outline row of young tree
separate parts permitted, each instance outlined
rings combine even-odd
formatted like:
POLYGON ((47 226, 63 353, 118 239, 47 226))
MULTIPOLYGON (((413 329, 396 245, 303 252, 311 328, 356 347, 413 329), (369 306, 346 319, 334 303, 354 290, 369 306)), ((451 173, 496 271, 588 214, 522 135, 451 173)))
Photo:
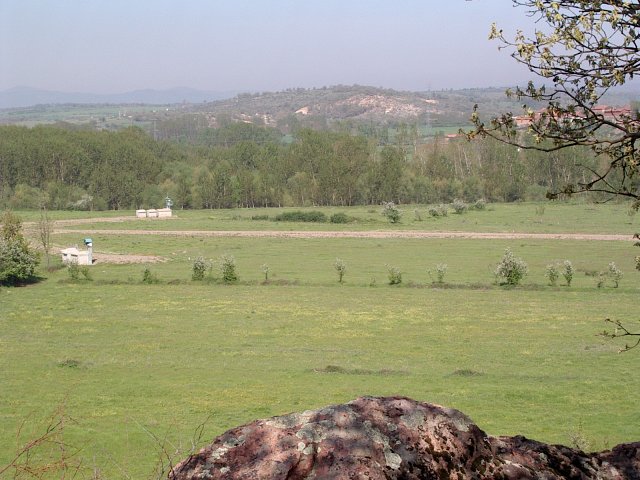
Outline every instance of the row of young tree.
POLYGON ((289 143, 275 131, 249 124, 232 124, 206 132, 206 141, 195 144, 158 141, 136 127, 114 132, 46 126, 31 127, 0 126, 0 207, 97 210, 159 207, 168 194, 177 208, 206 208, 378 204, 384 201, 400 203, 426 203, 449 202, 458 197, 470 202, 482 197, 492 201, 536 200, 542 198, 547 190, 559 190, 563 185, 585 181, 589 168, 597 170, 596 157, 586 148, 566 149, 550 154, 528 151, 492 140, 437 137, 431 142, 420 145, 397 144, 382 147, 368 137, 328 131, 299 130, 289 143))

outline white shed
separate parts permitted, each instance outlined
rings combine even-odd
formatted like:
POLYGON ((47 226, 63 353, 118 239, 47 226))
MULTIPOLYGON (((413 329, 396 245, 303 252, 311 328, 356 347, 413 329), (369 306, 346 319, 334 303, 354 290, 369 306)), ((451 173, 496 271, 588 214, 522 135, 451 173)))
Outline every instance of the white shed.
POLYGON ((90 265, 89 255, 89 251, 81 251, 74 247, 71 247, 66 249, 61 250, 62 259, 63 263, 76 263, 79 265, 90 265))

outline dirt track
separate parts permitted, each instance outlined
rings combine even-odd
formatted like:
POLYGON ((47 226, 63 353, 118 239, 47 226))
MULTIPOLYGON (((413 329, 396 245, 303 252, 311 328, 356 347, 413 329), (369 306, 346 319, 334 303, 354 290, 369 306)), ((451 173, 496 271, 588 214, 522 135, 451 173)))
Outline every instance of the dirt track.
MULTIPOLYGON (((275 231, 271 230, 251 231, 172 230, 93 229, 69 229, 64 227, 80 225, 88 223, 116 223, 132 219, 128 217, 113 217, 111 218, 79 219, 56 221, 53 233, 59 234, 108 235, 149 235, 183 237, 223 237, 256 238, 339 238, 387 239, 394 238, 419 239, 445 239, 449 238, 468 239, 508 239, 557 240, 612 241, 633 241, 633 237, 629 235, 608 234, 560 233, 477 232, 442 231, 390 230, 364 231, 275 231)), ((167 261, 160 256, 144 255, 109 254, 96 251, 93 256, 97 263, 153 263, 167 261)), ((36 222, 26 222, 25 226, 32 229, 36 227, 36 222)))
MULTIPOLYGON (((67 229, 63 227, 94 223, 115 223, 132 220, 132 217, 123 217, 59 220, 55 222, 54 233, 59 234, 79 233, 86 234, 125 235, 148 235, 186 237, 222 237, 285 238, 371 238, 375 239, 396 238, 432 238, 441 239, 450 238, 473 239, 524 239, 557 240, 612 241, 634 241, 631 234, 552 233, 489 232, 435 231, 409 230, 344 231, 290 231, 260 230, 225 231, 199 230, 145 230, 123 229, 67 229)), ((25 227, 35 228, 37 222, 25 222, 25 227)), ((160 221, 171 221, 171 219, 161 219, 160 221)))
POLYGON ((560 240, 611 241, 633 241, 632 235, 607 234, 557 233, 480 232, 430 231, 397 230, 373 231, 219 231, 187 230, 134 230, 112 229, 77 229, 71 230, 55 228, 55 234, 71 233, 117 235, 148 235, 186 237, 254 237, 277 238, 371 238, 375 239, 396 238, 452 238, 475 239, 527 239, 560 240))

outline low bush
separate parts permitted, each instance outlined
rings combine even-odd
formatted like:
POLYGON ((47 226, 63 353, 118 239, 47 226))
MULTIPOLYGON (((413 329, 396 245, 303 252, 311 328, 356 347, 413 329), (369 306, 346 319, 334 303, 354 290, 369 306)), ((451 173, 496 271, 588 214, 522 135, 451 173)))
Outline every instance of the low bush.
POLYGON ((390 223, 397 223, 401 220, 402 212, 397 206, 394 202, 383 202, 382 205, 383 209, 382 209, 381 213, 384 217, 388 219, 390 223))
POLYGON ((78 263, 74 261, 72 261, 67 264, 67 272, 71 280, 79 280, 80 274, 80 269, 78 263))
POLYGON ((443 204, 439 204, 441 205, 433 206, 429 207, 428 211, 430 216, 435 217, 444 217, 448 216, 448 207, 443 204))
POLYGON ((452 206, 454 213, 458 214, 462 214, 463 213, 467 210, 468 206, 467 205, 463 200, 459 199, 454 199, 452 206))
POLYGON ((142 283, 145 284, 156 284, 160 283, 160 281, 158 277, 154 274, 153 274, 149 268, 145 268, 143 272, 142 283))
POLYGON ((474 203, 473 208, 476 210, 485 210, 486 208, 486 204, 487 204, 486 200, 481 198, 482 199, 479 199, 474 203))
POLYGON ((80 268, 80 272, 82 276, 83 276, 85 280, 92 281, 93 279, 91 272, 88 266, 84 266, 80 268))
POLYGON ((274 217, 275 221, 302 222, 309 222, 324 223, 328 220, 326 216, 323 212, 317 211, 293 211, 289 212, 283 212, 279 214, 274 217))
POLYGON ((80 267, 76 261, 72 261, 67 264, 67 272, 71 281, 75 282, 80 280, 81 275, 84 280, 91 281, 93 280, 89 267, 85 265, 85 266, 80 267))
POLYGON ((265 214, 260 214, 258 215, 254 215, 250 218, 253 220, 269 220, 269 216, 265 214))
POLYGON ((350 222, 351 218, 347 215, 344 213, 336 213, 330 216, 330 223, 337 224, 345 224, 350 222))

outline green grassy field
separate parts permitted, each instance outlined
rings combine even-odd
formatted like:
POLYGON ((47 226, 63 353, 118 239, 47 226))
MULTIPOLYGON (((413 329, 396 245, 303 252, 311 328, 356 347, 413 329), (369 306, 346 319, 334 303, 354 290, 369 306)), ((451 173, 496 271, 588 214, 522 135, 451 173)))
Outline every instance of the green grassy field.
POLYGON ((39 125, 60 122, 78 125, 84 125, 92 123, 101 128, 125 128, 131 126, 147 127, 153 122, 149 120, 140 121, 138 117, 152 112, 165 110, 166 106, 162 105, 137 105, 83 104, 67 104, 38 105, 30 107, 0 110, 0 123, 13 123, 19 125, 31 127, 39 125))
MULTIPOLYGON (((123 265, 95 264, 91 269, 93 281, 70 282, 65 269, 46 273, 46 280, 25 288, 0 288, 0 466, 7 463, 18 445, 39 434, 47 416, 62 403, 73 421, 65 427, 66 442, 80 447, 86 473, 95 468, 107 478, 148 478, 158 458, 158 436, 172 451, 189 449, 197 426, 205 420, 205 441, 227 429, 253 419, 347 401, 361 395, 403 395, 460 409, 491 435, 522 434, 542 441, 567 444, 580 436, 593 451, 640 438, 639 387, 636 351, 617 355, 620 344, 597 336, 607 317, 634 321, 640 281, 633 259, 637 250, 631 242, 514 240, 204 238, 98 234, 93 236, 96 252, 160 255, 165 263, 123 265), (190 281, 192 260, 200 255, 214 260, 224 253, 235 255, 240 281, 235 285, 190 281), (494 286, 492 271, 507 246, 528 262, 530 273, 519 288, 494 286), (547 264, 569 258, 577 269, 572 286, 548 286, 543 272, 547 264), (611 260, 625 273, 619 287, 597 288, 593 273, 604 269, 611 260), (438 263, 448 264, 444 286, 432 285, 427 271, 438 263), (387 263, 403 271, 403 285, 387 286, 387 263), (333 263, 338 256, 348 264, 343 286, 339 284, 333 263), (149 268, 161 282, 150 286, 141 283, 143 269, 149 268), (270 282, 265 285, 261 264, 270 266, 270 282)), ((495 205, 493 210, 438 219, 437 228, 488 231, 540 231, 630 233, 633 220, 622 206, 548 205, 540 216, 532 205, 495 205)), ((180 218, 156 223, 170 229, 221 229, 308 228, 352 229, 354 225, 282 224, 249 220, 259 210, 177 212, 180 218)), ((356 217, 378 217, 376 208, 338 209, 356 217)), ((82 236, 68 233, 54 237, 56 245, 80 243, 82 236)), ((376 219, 358 223, 363 229, 397 229, 376 219)), ((94 224, 96 228, 139 228, 140 222, 94 224)), ((400 228, 417 228, 428 221, 409 223, 406 218, 400 228)), ((56 219, 69 216, 54 211, 56 219)), ((24 220, 37 220, 32 212, 24 220)))
MULTIPOLYGON (((381 208, 377 206, 342 208, 286 208, 205 210, 176 210, 172 219, 136 219, 133 211, 99 212, 49 212, 52 219, 128 216, 131 220, 114 223, 91 223, 67 227, 71 229, 134 229, 157 230, 376 230, 476 231, 483 232, 563 233, 632 234, 640 230, 640 220, 634 215, 630 215, 628 204, 557 203, 530 203, 488 204, 485 211, 470 210, 461 215, 454 214, 451 208, 448 217, 430 217, 427 205, 411 205, 401 206, 403 215, 400 223, 391 225, 380 213, 381 208), (322 210, 328 218, 335 213, 347 213, 353 220, 346 224, 274 222, 273 218, 279 213, 294 210, 322 210), (269 220, 253 220, 252 217, 268 215, 269 220), (416 218, 416 210, 422 220, 416 218)), ((26 221, 39 221, 39 212, 17 212, 26 221)))

